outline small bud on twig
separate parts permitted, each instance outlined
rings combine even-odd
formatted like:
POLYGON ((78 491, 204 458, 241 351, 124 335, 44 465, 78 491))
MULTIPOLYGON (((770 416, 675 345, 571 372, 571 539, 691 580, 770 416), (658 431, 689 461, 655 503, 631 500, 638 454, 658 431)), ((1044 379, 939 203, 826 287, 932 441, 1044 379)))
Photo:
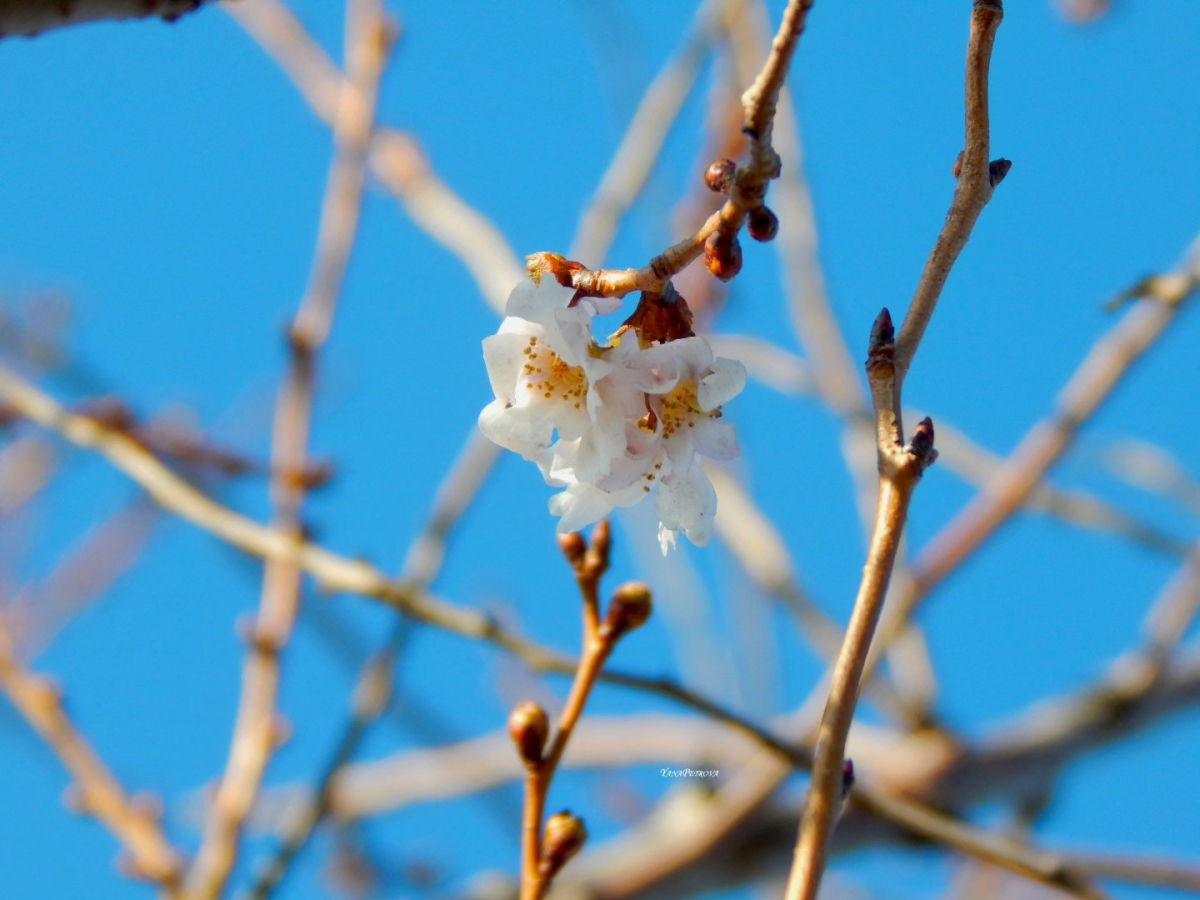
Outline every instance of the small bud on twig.
POLYGON ((726 194, 732 186, 736 170, 736 164, 731 160, 723 158, 711 162, 704 175, 705 182, 709 189, 716 193, 726 194))
POLYGON ((778 233, 779 223, 777 216, 767 206, 761 206, 749 213, 747 228, 749 235, 758 242, 769 242, 775 239, 778 233))
POLYGON ((543 750, 549 735, 549 724, 547 716, 543 709, 535 703, 527 701, 517 706, 510 715, 508 722, 508 732, 518 750, 519 755, 526 766, 534 766, 541 762, 543 750))
POLYGON ((989 180, 990 184, 993 188, 1003 180, 1010 170, 1012 166, 1012 162, 1008 159, 1000 158, 989 162, 989 180))
POLYGON ((705 263, 712 275, 722 281, 729 281, 739 273, 742 267, 742 253, 740 244, 736 237, 727 236, 716 230, 706 240, 704 250, 705 263))
POLYGON ((652 594, 649 586, 641 582, 628 582, 618 587, 612 596, 601 632, 615 640, 644 625, 652 613, 652 594))
POLYGON ((584 820, 565 810, 552 816, 546 821, 540 865, 540 873, 544 879, 551 879, 561 870, 565 863, 581 850, 588 838, 584 820))
POLYGON ((559 533, 557 537, 559 549, 572 567, 577 567, 582 560, 587 550, 587 541, 580 532, 559 533))
POLYGON ((890 356, 894 349, 894 338, 895 334, 894 327, 889 310, 885 307, 881 311, 873 324, 869 340, 869 356, 873 357, 881 354, 890 356))
POLYGON ((911 437, 906 450, 919 461, 922 469, 933 463, 937 457, 937 452, 934 448, 934 427, 931 419, 927 416, 918 424, 911 437))
POLYGON ((612 543, 610 520, 606 517, 598 522, 593 528, 591 535, 591 545, 587 555, 586 566, 592 576, 597 578, 609 569, 612 543))

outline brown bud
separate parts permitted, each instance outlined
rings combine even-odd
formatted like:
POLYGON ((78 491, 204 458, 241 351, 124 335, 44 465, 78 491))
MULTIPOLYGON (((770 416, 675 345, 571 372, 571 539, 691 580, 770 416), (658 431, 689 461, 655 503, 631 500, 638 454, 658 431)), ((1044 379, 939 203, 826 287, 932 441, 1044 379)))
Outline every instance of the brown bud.
POLYGON ((731 160, 723 158, 711 162, 704 175, 705 183, 712 192, 727 194, 732 185, 736 171, 736 164, 731 160))
POLYGON ((641 582, 628 582, 618 587, 612 596, 603 626, 603 630, 614 638, 618 638, 642 626, 650 617, 652 610, 652 594, 649 586, 641 582))
POLYGON ((549 735, 549 721, 543 709, 535 703, 527 701, 517 706, 510 715, 508 722, 508 732, 514 743, 522 760, 527 766, 535 765, 541 761, 542 753, 549 735))
POLYGON ((761 206, 749 213, 747 229, 750 236, 758 242, 770 242, 777 236, 779 224, 777 216, 767 206, 761 206))
POLYGON ((589 554, 589 565, 597 575, 607 571, 609 567, 612 546, 611 527, 610 520, 606 517, 596 523, 591 534, 591 546, 589 554))
POLYGON ((740 245, 736 237, 729 237, 716 230, 708 237, 705 243, 704 254, 705 262, 712 275, 723 281, 729 281, 739 273, 742 267, 742 253, 740 245))
POLYGON ((569 563, 574 567, 579 564, 587 550, 587 543, 583 535, 579 532, 559 533, 557 539, 560 550, 569 563))
POLYGON ((999 158, 989 163, 989 183, 993 188, 1001 182, 1006 177, 1012 166, 1012 162, 1004 158, 999 158))
POLYGON ((581 850, 588 838, 584 820, 565 810, 552 816, 546 821, 540 866, 540 873, 544 879, 551 879, 561 870, 565 863, 581 850))

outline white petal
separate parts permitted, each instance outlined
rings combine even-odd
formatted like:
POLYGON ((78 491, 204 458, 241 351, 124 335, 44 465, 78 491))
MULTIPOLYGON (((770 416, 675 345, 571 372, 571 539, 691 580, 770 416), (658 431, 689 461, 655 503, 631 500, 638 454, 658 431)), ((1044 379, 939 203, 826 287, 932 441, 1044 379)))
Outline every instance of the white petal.
POLYGON ((674 529, 669 529, 660 524, 658 534, 658 539, 663 556, 667 556, 670 550, 675 549, 678 535, 678 531, 674 529))
POLYGON ((522 351, 528 344, 528 337, 510 333, 502 333, 489 336, 483 340, 483 355, 492 389, 496 398, 507 405, 516 402, 516 388, 524 362, 522 351))
POLYGON ((664 479, 658 492, 657 507, 662 525, 669 529, 682 529, 693 543, 699 546, 707 545, 711 539, 716 508, 716 493, 710 481, 698 466, 693 466, 685 473, 673 473, 664 479))
POLYGON ((480 413, 478 424, 481 432, 496 444, 519 454, 529 460, 535 460, 549 446, 553 433, 552 425, 532 418, 524 410, 507 406, 498 399, 489 404, 480 413))
POLYGON ((712 362, 710 372, 701 379, 698 385, 697 398, 702 410, 712 410, 724 404, 744 390, 747 378, 746 369, 741 362, 724 358, 718 358, 712 362))
POLYGON ((697 452, 709 458, 721 461, 728 461, 737 457, 740 452, 734 428, 730 424, 707 418, 699 418, 696 423, 693 436, 697 452))

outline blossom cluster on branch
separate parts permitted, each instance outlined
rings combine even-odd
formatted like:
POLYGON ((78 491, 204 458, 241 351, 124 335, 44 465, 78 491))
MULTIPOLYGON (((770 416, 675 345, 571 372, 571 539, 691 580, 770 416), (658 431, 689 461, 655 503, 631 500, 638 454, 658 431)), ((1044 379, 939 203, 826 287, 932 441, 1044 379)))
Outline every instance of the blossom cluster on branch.
POLYGON ((644 293, 636 311, 608 341, 597 341, 592 331, 593 318, 616 311, 620 300, 586 295, 560 275, 562 261, 546 253, 529 257, 530 276, 511 292, 499 331, 483 340, 484 359, 496 399, 483 409, 478 424, 487 438, 537 464, 548 485, 564 489, 549 500, 551 514, 560 517, 559 532, 577 531, 614 511, 654 495, 660 524, 659 541, 665 554, 682 530, 693 543, 704 546, 711 538, 717 499, 713 486, 696 461, 696 454, 727 461, 740 453, 732 425, 722 421, 722 406, 744 389, 747 373, 740 362, 716 357, 706 339, 693 333, 686 303, 669 284, 662 293, 644 293))

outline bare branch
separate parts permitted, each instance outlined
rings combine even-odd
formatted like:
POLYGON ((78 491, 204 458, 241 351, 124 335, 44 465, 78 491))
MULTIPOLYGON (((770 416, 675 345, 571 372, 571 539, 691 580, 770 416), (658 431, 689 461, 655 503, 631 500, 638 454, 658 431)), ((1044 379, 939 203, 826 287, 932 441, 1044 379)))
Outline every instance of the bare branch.
POLYGON ((1008 170, 1007 160, 997 160, 997 170, 989 163, 990 141, 988 94, 988 77, 993 44, 1003 16, 1001 0, 975 0, 967 54, 966 79, 966 147, 955 167, 957 186, 945 224, 930 254, 896 341, 897 408, 904 380, 952 268, 965 245, 982 210, 991 197, 993 188, 1008 170))
POLYGON ((183 865, 183 859, 169 844, 159 822, 149 809, 141 807, 130 797, 66 714, 59 691, 55 686, 25 669, 17 656, 4 621, 0 618, 0 687, 20 713, 44 740, 74 780, 78 811, 97 818, 122 843, 128 854, 129 871, 133 876, 156 882, 166 897, 179 898, 179 881, 183 865))
POLYGON ((315 388, 316 355, 328 337, 337 298, 357 232, 364 184, 364 169, 371 138, 380 81, 396 34, 377 0, 355 0, 347 6, 347 73, 339 98, 334 130, 335 155, 330 169, 310 285, 290 330, 291 366, 278 397, 273 441, 271 490, 275 513, 275 528, 287 547, 286 557, 266 561, 259 613, 249 638, 240 705, 228 759, 199 853, 188 878, 190 895, 206 900, 220 895, 236 861, 241 825, 250 811, 275 745, 281 652, 288 642, 299 608, 302 566, 299 559, 303 540, 301 509, 306 493, 305 479, 296 476, 305 470, 315 388))
POLYGON ((210 0, 69 0, 5 0, 0 6, 0 38, 15 36, 32 37, 54 29, 97 21, 119 21, 154 17, 172 23, 205 5, 210 0))

